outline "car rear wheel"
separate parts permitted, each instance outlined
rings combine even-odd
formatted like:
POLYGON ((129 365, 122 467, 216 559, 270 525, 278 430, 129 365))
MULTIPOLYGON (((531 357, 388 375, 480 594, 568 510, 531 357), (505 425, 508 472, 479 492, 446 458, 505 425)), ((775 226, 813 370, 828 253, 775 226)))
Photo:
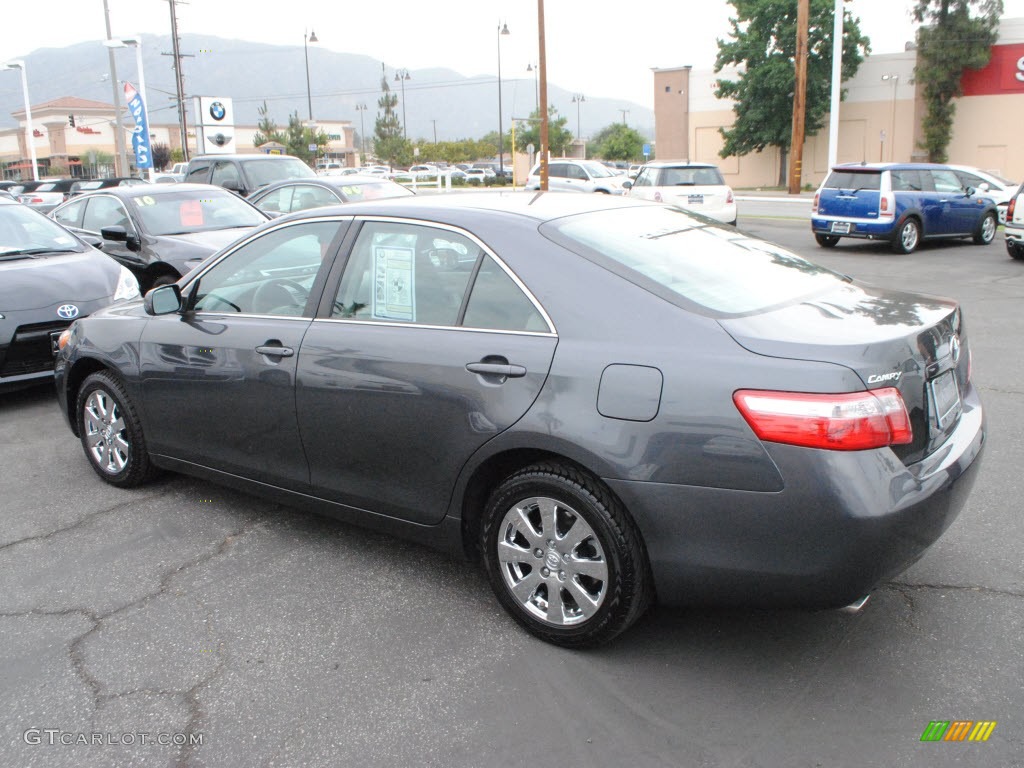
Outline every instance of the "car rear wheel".
POLYGON ((913 218, 907 218, 898 228, 892 243, 893 250, 898 253, 908 254, 914 251, 917 247, 920 240, 920 226, 917 220, 913 218))
POLYGON ((576 469, 555 462, 532 465, 510 476, 493 492, 486 506, 481 549, 491 585, 502 606, 526 629, 543 640, 566 647, 584 647, 606 642, 628 628, 646 610, 652 599, 651 579, 640 534, 619 501, 600 483, 576 469))
POLYGON ((838 243, 840 238, 836 236, 820 234, 815 234, 815 238, 818 245, 824 248, 833 248, 838 243))
POLYGON ((973 243, 980 245, 989 245, 994 239, 996 234, 998 223, 996 214, 993 212, 988 212, 979 224, 973 238, 973 243))
POLYGON ((1024 246, 1011 240, 1006 240, 1006 248, 1009 255, 1016 260, 1024 260, 1024 246))
POLYGON ((103 480, 118 487, 132 487, 145 482, 153 473, 138 416, 121 383, 109 372, 99 370, 86 378, 78 394, 76 412, 81 442, 92 467, 103 480))

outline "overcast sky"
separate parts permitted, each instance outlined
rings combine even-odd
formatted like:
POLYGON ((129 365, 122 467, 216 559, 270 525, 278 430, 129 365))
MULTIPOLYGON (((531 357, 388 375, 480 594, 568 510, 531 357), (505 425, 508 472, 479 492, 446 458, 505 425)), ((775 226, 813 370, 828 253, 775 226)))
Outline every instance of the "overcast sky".
MULTIPOLYGON (((501 37, 502 78, 532 83, 526 67, 538 59, 537 4, 528 0, 384 0, 380 2, 341 0, 287 0, 281 3, 261 3, 254 0, 190 0, 177 8, 180 34, 203 32, 236 39, 301 47, 307 26, 316 32, 320 46, 334 51, 364 54, 385 61, 389 66, 413 69, 442 66, 467 75, 496 75, 498 64, 498 23, 507 23, 510 35, 501 37)), ((654 100, 650 68, 691 65, 696 69, 711 69, 716 53, 716 39, 728 35, 731 6, 724 0, 548 0, 545 4, 548 78, 554 83, 586 95, 623 98, 651 107, 654 100)), ((105 38, 102 0, 49 0, 35 4, 19 0, 3 0, 4 33, 0 39, 0 62, 17 58, 41 47, 57 47, 105 38)), ((874 53, 900 52, 915 33, 909 12, 914 0, 853 0, 846 5, 861 21, 861 30, 871 38, 874 53)), ((167 0, 108 0, 113 35, 171 33, 167 0)), ((1006 18, 1024 17, 1024 0, 1004 0, 1006 18)), ((30 72, 30 83, 40 73, 30 72)))

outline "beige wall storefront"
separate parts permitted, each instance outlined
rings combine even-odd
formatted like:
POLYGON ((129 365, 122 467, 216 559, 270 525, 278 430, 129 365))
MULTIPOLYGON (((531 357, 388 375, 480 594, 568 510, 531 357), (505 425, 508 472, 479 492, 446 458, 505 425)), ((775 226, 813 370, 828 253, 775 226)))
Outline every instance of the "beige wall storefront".
MULTIPOLYGON (((1020 138, 1020 125, 1024 123, 1024 19, 1003 20, 989 66, 979 71, 964 74, 964 96, 958 99, 952 139, 948 149, 950 162, 976 166, 1015 180, 1024 179, 1024 142, 1020 138)), ((678 68, 653 70, 656 131, 655 150, 659 160, 684 159, 718 164, 730 185, 739 188, 773 187, 779 183, 780 156, 777 148, 739 157, 722 158, 719 153, 724 143, 720 130, 733 124, 732 102, 714 98, 717 79, 735 77, 735 71, 712 72, 678 68)), ((925 161, 925 154, 919 148, 924 107, 914 75, 916 52, 912 51, 872 56, 864 60, 855 78, 843 84, 847 94, 840 107, 838 162, 896 162, 925 161)), ((805 139, 802 186, 817 187, 828 172, 828 117, 820 133, 805 139)))

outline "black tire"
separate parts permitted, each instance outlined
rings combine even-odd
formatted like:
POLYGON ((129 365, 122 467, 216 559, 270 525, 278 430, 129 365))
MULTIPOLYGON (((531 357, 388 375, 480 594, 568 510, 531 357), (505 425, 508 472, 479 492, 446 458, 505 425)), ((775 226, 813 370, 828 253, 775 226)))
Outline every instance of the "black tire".
POLYGON ((840 238, 837 236, 815 233, 815 240, 820 247, 827 248, 834 248, 838 243, 840 238))
POLYGON ((75 412, 83 449, 94 470, 105 481, 115 486, 124 488, 138 486, 152 477, 156 473, 149 459, 144 437, 136 411, 120 381, 108 371, 98 371, 87 377, 79 390, 75 412), (104 436, 104 429, 111 430, 104 436))
POLYGON ((910 217, 901 222, 893 234, 892 245, 893 252, 904 254, 912 253, 919 245, 921 237, 921 230, 919 222, 914 218, 910 217))
POLYGON ((1016 260, 1024 260, 1024 246, 1011 240, 1006 240, 1006 248, 1009 256, 1016 260))
POLYGON ((988 212, 979 223, 977 228, 973 236, 973 243, 979 245, 988 245, 994 241, 998 227, 998 219, 995 212, 988 212))
POLYGON ((175 283, 181 278, 179 276, 168 274, 163 274, 158 276, 151 282, 147 291, 159 287, 175 283))
POLYGON ((560 646, 578 648, 606 643, 632 625, 653 601, 653 585, 641 536, 621 503, 602 484, 576 469, 555 462, 532 465, 506 478, 489 497, 484 514, 481 541, 484 562, 494 594, 516 621, 538 638, 560 646), (551 528, 543 524, 541 509, 550 507, 551 528), (550 589, 558 589, 558 614, 550 589), (512 590, 523 584, 519 598, 512 590))

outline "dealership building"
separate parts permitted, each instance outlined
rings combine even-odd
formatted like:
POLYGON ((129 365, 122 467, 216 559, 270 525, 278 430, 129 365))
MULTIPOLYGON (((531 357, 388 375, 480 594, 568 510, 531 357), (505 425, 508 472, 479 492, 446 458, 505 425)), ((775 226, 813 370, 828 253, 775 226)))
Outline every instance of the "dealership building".
MULTIPOLYGON (((1024 19, 1003 19, 989 64, 981 70, 965 72, 962 82, 964 95, 956 101, 956 111, 948 161, 978 167, 1017 181, 1024 179, 1024 147, 1019 126, 1024 124, 1024 19)), ((729 185, 742 188, 778 185, 780 157, 777 147, 738 157, 722 158, 719 153, 725 143, 719 129, 728 128, 734 120, 733 101, 715 98, 717 79, 735 79, 736 70, 702 71, 687 66, 654 70, 655 146, 658 159, 687 159, 718 164, 729 185)), ((917 53, 910 45, 905 52, 867 56, 853 79, 842 83, 847 95, 840 105, 838 163, 926 161, 926 155, 919 147, 925 110, 920 84, 914 81, 917 53)), ((816 187, 828 172, 828 116, 820 133, 805 138, 801 185, 816 187)))

